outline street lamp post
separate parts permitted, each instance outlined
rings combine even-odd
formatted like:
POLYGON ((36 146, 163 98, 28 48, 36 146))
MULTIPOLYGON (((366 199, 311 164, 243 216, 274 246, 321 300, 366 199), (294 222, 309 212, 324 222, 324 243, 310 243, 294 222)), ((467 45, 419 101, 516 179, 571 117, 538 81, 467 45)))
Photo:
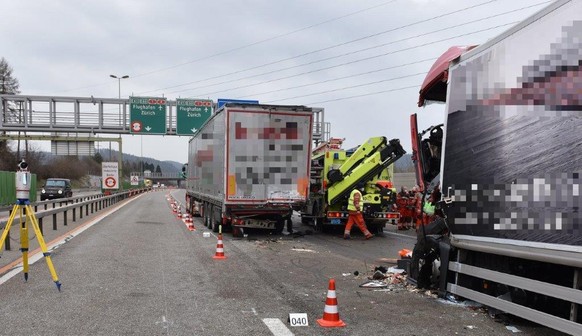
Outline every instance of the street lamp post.
MULTIPOLYGON (((120 91, 121 83, 121 79, 125 79, 129 78, 129 75, 119 76, 114 75, 110 75, 110 77, 118 80, 118 97, 120 100, 121 96, 121 89, 120 91)), ((118 113, 119 119, 119 124, 121 124, 121 102, 119 105, 119 115, 118 113)))
MULTIPOLYGON (((118 99, 121 99, 121 79, 125 79, 129 78, 129 75, 118 76, 114 75, 110 75, 110 77, 118 80, 118 99)), ((119 145, 120 145, 118 156, 118 162, 119 176, 121 179, 122 173, 122 165, 123 159, 122 161, 121 145, 121 141, 120 141, 119 145)), ((119 102, 118 105, 119 109, 118 111, 119 125, 123 124, 122 123, 121 110, 121 102, 119 102)), ((110 143, 110 161, 111 159, 111 141, 110 143)), ((121 140, 121 133, 119 136, 120 140, 121 140)))

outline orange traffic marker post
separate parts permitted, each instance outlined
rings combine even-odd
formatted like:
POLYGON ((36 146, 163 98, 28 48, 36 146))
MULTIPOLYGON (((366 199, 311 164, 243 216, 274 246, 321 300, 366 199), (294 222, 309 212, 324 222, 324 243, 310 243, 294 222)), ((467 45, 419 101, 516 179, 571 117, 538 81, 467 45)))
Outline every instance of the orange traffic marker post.
POLYGON ((323 327, 343 327, 347 325, 340 319, 338 311, 338 307, 335 286, 335 280, 330 278, 329 283, 329 287, 327 295, 326 302, 324 310, 323 318, 317 320, 318 324, 323 327))
POLYGON ((217 244, 215 256, 213 256, 213 259, 226 259, 226 257, 224 253, 224 250, 222 236, 222 227, 220 224, 219 229, 219 231, 217 244))

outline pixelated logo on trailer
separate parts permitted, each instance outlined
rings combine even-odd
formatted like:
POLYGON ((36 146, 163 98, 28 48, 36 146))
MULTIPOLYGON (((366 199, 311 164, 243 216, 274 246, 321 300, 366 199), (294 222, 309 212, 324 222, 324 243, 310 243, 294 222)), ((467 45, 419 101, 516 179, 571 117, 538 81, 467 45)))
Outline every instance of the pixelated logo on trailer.
POLYGON ((297 122, 287 122, 284 127, 243 127, 241 122, 235 122, 235 139, 269 139, 278 140, 282 139, 293 140, 299 139, 298 130, 298 126, 297 122))

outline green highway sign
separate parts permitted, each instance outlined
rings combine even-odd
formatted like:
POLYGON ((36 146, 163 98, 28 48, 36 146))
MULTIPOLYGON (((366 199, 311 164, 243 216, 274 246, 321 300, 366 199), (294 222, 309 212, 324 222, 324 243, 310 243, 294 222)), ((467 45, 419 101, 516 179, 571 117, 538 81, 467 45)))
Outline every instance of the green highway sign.
POLYGON ((166 98, 144 97, 130 97, 130 133, 139 134, 166 134, 166 98))
POLYGON ((177 112, 176 113, 176 135, 192 135, 211 117, 213 110, 213 100, 193 99, 176 99, 177 112))

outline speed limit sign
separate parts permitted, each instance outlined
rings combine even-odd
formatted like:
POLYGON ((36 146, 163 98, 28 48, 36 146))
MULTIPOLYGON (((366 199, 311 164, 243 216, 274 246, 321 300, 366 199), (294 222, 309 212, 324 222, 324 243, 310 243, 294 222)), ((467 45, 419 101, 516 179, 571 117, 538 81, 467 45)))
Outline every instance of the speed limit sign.
POLYGON ((107 189, 119 189, 119 166, 117 162, 102 162, 102 188, 107 189))
POLYGON ((105 180, 105 186, 108 188, 114 188, 117 184, 117 182, 115 178, 113 177, 107 177, 105 180))

